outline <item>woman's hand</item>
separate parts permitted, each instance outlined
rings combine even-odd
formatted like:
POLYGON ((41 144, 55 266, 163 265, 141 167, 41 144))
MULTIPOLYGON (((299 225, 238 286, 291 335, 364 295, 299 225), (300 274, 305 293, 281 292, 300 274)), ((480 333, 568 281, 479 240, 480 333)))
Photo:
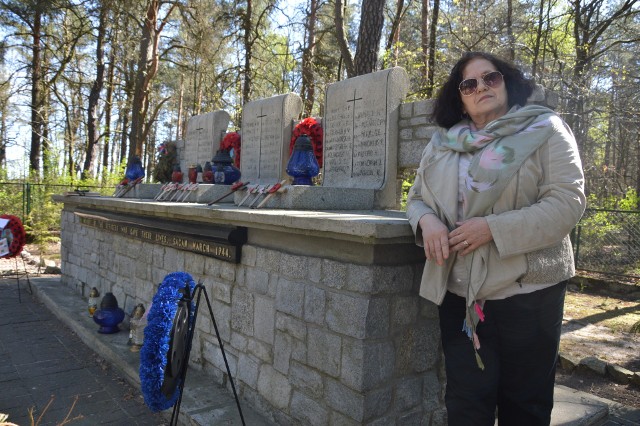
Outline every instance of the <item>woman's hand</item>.
POLYGON ((443 265, 445 259, 449 258, 449 244, 448 229, 436 215, 432 214, 424 214, 419 221, 419 225, 421 229, 424 247, 425 255, 428 261, 435 259, 437 264, 441 266, 443 265))
POLYGON ((490 228, 486 219, 482 217, 475 217, 461 222, 457 222, 458 227, 449 233, 449 245, 452 251, 456 251, 463 256, 470 253, 481 246, 490 242, 493 238, 490 228))

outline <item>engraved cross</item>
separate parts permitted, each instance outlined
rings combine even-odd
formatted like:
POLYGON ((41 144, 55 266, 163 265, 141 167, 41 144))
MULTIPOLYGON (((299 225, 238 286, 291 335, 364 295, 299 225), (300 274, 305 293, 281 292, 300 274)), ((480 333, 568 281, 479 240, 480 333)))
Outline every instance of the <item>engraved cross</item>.
POLYGON ((258 179, 260 178, 261 170, 262 147, 262 119, 267 116, 267 115, 263 113, 263 109, 262 105, 260 109, 260 113, 261 114, 256 117, 260 120, 259 143, 259 147, 258 168, 258 179))
POLYGON ((346 101, 348 102, 346 103, 353 102, 352 123, 352 130, 351 153, 351 162, 352 160, 351 169, 351 178, 353 178, 354 168, 354 160, 355 138, 355 118, 356 102, 363 99, 362 97, 356 99, 356 89, 354 89, 353 98, 346 101))

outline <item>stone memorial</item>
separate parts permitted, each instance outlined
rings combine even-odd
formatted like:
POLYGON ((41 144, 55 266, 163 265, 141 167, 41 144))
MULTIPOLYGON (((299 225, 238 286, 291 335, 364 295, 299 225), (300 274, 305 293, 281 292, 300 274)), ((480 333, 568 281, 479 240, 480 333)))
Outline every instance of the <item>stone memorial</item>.
MULTIPOLYGON (((249 197, 243 206, 170 205, 105 197, 53 197, 64 204, 61 221, 62 284, 83 295, 94 285, 103 293, 112 291, 129 311, 138 303, 150 305, 159 284, 168 273, 184 270, 203 283, 211 297, 229 368, 245 404, 256 408, 270 424, 340 425, 445 424, 443 360, 439 340, 437 308, 417 295, 424 258, 403 212, 395 210, 398 168, 412 168, 411 157, 404 161, 397 141, 426 143, 434 125, 429 120, 429 104, 425 101, 402 105, 409 79, 400 67, 333 83, 327 90, 324 118, 324 168, 321 186, 285 185, 286 191, 272 196, 249 197)), ((293 124, 303 107, 299 97, 289 94, 247 103, 243 109, 241 181, 264 185, 285 180, 293 124)), ((199 315, 189 364, 210 382, 229 383, 225 365, 211 322, 199 315)), ((199 394, 189 408, 183 403, 183 413, 191 424, 215 424, 211 419, 220 412, 218 404, 198 389, 199 394)), ((235 203, 247 197, 246 189, 233 194, 235 203)))
MULTIPOLYGON (((180 168, 183 173, 183 183, 188 183, 188 170, 191 165, 199 165, 203 168, 207 161, 211 162, 215 152, 219 149, 220 143, 229 125, 230 117, 226 111, 219 110, 208 113, 194 116, 188 120, 185 140, 176 143, 178 161, 180 168)), ((171 201, 207 202, 218 197, 229 189, 224 185, 199 185, 190 188, 190 190, 180 194, 176 193, 176 197, 171 201)), ((127 192, 124 198, 148 199, 156 199, 163 190, 163 186, 156 183, 142 184, 135 185, 132 191, 127 192)), ((170 201, 169 197, 164 197, 162 201, 170 201)), ((222 202, 230 202, 233 200, 225 200, 222 202)))
POLYGON ((230 119, 229 114, 225 111, 219 110, 212 112, 194 116, 189 119, 187 123, 186 136, 184 142, 178 146, 178 155, 181 169, 184 174, 184 180, 187 181, 187 172, 190 165, 201 165, 203 168, 207 161, 211 161, 215 153, 219 148, 222 138, 227 130, 230 119))
MULTIPOLYGON (((199 203, 208 202, 219 197, 228 191, 228 185, 203 184, 200 180, 197 185, 185 185, 189 183, 189 167, 198 165, 203 168, 206 162, 211 162, 215 152, 219 149, 220 143, 229 125, 230 117, 226 111, 219 110, 208 113, 194 116, 188 119, 185 140, 177 142, 177 150, 178 162, 183 175, 182 182, 185 186, 183 189, 176 189, 168 196, 162 196, 163 186, 156 184, 144 184, 132 191, 131 198, 147 198, 167 202, 194 202, 199 203)), ((230 203, 231 199, 220 201, 230 203)))
MULTIPOLYGON (((298 209, 388 209, 397 207, 397 196, 398 126, 399 108, 408 90, 409 82, 406 71, 398 66, 390 69, 356 77, 329 85, 326 91, 325 114, 323 119, 324 137, 324 163, 322 187, 293 187, 279 199, 279 207, 298 209)), ((278 207, 276 199, 266 207, 278 207)))
POLYGON ((242 137, 242 159, 240 167, 243 181, 249 181, 253 184, 274 184, 286 178, 285 168, 289 157, 289 147, 293 121, 297 120, 302 110, 302 100, 298 95, 292 93, 254 101, 244 104, 243 110, 241 131, 242 137))

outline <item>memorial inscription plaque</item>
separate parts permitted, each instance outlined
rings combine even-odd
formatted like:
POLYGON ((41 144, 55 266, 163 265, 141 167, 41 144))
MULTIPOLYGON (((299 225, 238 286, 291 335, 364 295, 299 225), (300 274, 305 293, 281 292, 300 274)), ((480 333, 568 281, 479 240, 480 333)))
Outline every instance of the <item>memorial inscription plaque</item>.
POLYGON ((242 156, 241 167, 242 179, 257 184, 274 184, 286 177, 285 168, 289 156, 288 152, 293 120, 298 118, 302 110, 302 101, 298 95, 292 93, 250 102, 244 105, 242 121, 242 156))
POLYGON ((222 226, 209 226, 204 230, 201 224, 176 223, 164 220, 156 220, 120 215, 115 215, 103 212, 80 211, 75 213, 82 225, 146 242, 192 252, 238 264, 241 257, 241 247, 246 241, 246 228, 222 226))
POLYGON ((395 180, 397 153, 397 111, 408 90, 408 79, 405 71, 398 67, 353 78, 332 84, 327 88, 324 124, 324 175, 323 186, 332 187, 370 189, 380 190, 390 179, 395 180))
POLYGON ((190 165, 199 165, 204 166, 205 162, 211 161, 215 153, 219 148, 221 140, 228 127, 230 117, 228 113, 224 111, 215 111, 208 113, 191 117, 188 121, 184 144, 179 151, 179 156, 181 169, 184 173, 185 182, 187 178, 187 170, 190 165))

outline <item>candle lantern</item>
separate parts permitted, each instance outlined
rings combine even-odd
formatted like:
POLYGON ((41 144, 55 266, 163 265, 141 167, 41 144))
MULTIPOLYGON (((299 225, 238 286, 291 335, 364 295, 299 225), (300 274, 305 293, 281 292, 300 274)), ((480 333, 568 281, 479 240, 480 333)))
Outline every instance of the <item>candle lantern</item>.
POLYGON ((240 179, 241 174, 239 169, 233 165, 233 161, 228 151, 224 150, 218 150, 212 161, 213 165, 214 183, 218 183, 228 185, 232 184, 240 179))
POLYGON ((136 156, 131 159, 131 160, 127 166, 125 173, 125 177, 131 182, 135 181, 137 179, 145 176, 145 172, 140 157, 136 156))
POLYGON ((183 174, 179 165, 177 164, 173 166, 173 173, 172 171, 171 181, 174 183, 182 183, 183 175, 183 174))
POLYGON ((96 310, 93 316, 93 320, 100 326, 98 332, 104 334, 112 334, 119 331, 118 325, 123 321, 125 314, 123 310, 119 308, 117 300, 112 292, 107 292, 103 298, 100 305, 100 309, 96 310))
POLYGON ((131 345, 130 351, 135 352, 140 351, 144 341, 144 329, 146 325, 146 320, 144 304, 140 304, 136 305, 132 313, 129 326, 130 326, 129 340, 129 344, 131 345))
POLYGON ((313 185, 312 178, 319 174, 319 166, 314 154, 312 144, 310 139, 307 135, 303 134, 296 139, 292 154, 287 165, 286 172, 294 178, 292 185, 313 185))
POLYGON ((197 169, 196 165, 190 165, 188 169, 188 177, 189 183, 193 184, 197 182, 197 169))
POLYGON ((212 183, 214 182, 214 178, 213 169, 211 164, 208 160, 205 164, 203 174, 203 182, 206 183, 212 183))
POLYGON ((197 176, 196 181, 198 183, 203 183, 203 169, 201 165, 199 163, 196 167, 196 172, 197 176))
POLYGON ((96 287, 93 287, 90 291, 88 301, 88 308, 89 316, 92 317, 97 309, 98 303, 98 299, 100 295, 100 294, 96 287))

